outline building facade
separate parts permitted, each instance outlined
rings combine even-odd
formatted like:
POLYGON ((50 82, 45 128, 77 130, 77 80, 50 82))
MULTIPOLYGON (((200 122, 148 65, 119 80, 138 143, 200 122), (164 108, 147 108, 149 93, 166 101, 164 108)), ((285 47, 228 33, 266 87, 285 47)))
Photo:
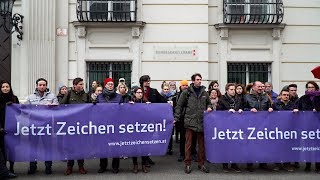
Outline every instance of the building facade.
POLYGON ((306 1, 296 0, 54 0, 16 0, 14 11, 24 15, 23 29, 24 33, 23 39, 18 46, 16 38, 12 37, 12 69, 11 76, 13 88, 18 96, 23 99, 34 90, 36 78, 43 77, 48 79, 50 88, 57 93, 58 86, 65 85, 72 86, 72 80, 77 77, 83 77, 88 87, 92 80, 102 81, 106 77, 111 77, 115 79, 125 78, 128 85, 137 83, 141 75, 147 74, 151 76, 152 86, 159 89, 163 80, 171 81, 179 81, 183 79, 189 79, 193 73, 198 72, 203 75, 204 85, 208 85, 211 80, 218 80, 222 86, 228 82, 236 82, 247 83, 257 80, 272 82, 277 93, 286 84, 297 83, 299 94, 304 94, 304 84, 309 80, 316 80, 309 71, 320 63, 320 0, 310 0, 306 1))

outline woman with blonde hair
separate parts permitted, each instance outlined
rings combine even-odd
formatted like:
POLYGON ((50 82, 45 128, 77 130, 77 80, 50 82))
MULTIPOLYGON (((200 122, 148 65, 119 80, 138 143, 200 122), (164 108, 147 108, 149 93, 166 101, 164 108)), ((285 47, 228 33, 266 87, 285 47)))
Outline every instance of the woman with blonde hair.
POLYGON ((128 93, 128 88, 124 82, 120 82, 117 87, 117 91, 116 92, 122 96, 120 103, 129 103, 127 102, 131 101, 132 98, 131 97, 128 93))

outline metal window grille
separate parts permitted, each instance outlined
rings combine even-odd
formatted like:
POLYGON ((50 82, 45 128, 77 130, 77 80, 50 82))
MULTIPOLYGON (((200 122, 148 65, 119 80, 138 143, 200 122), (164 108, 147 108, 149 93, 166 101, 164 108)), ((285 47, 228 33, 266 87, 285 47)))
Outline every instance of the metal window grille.
POLYGON ((130 62, 87 62, 87 82, 86 86, 89 90, 93 81, 97 81, 101 84, 103 85, 103 83, 104 79, 108 77, 113 78, 115 83, 115 87, 117 86, 120 78, 125 78, 126 85, 130 88, 131 83, 132 63, 130 62))
POLYGON ((96 22, 132 22, 136 21, 137 4, 137 0, 77 0, 77 15, 78 21, 85 22, 91 21, 96 22))
POLYGON ((228 63, 227 68, 228 78, 228 82, 247 84, 256 81, 266 82, 270 82, 271 80, 271 63, 228 63))
POLYGON ((283 4, 282 0, 224 0, 224 23, 229 24, 279 24, 283 21, 284 11, 283 4))

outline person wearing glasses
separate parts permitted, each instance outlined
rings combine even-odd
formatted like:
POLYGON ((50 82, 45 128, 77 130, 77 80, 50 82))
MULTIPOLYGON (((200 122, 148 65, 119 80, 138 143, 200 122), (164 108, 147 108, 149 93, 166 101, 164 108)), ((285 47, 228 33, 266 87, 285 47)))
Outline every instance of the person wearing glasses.
MULTIPOLYGON (((143 96, 143 92, 142 88, 139 87, 135 87, 133 90, 133 97, 131 102, 130 102, 131 104, 138 103, 149 103, 145 97, 143 96)), ((147 166, 148 160, 148 156, 143 156, 141 157, 142 161, 142 172, 147 173, 149 172, 149 168, 147 166)), ((133 173, 138 173, 138 157, 132 157, 133 163, 133 173)))
MULTIPOLYGON (((116 89, 114 84, 114 80, 111 78, 107 78, 104 80, 104 84, 105 88, 104 88, 102 93, 98 95, 96 102, 99 103, 120 103, 122 98, 122 97, 120 94, 116 93, 116 89)), ((98 171, 98 173, 103 173, 107 170, 108 162, 108 158, 100 158, 100 168, 98 171)), ((120 158, 113 158, 112 161, 112 172, 116 174, 117 173, 119 172, 120 158)))
MULTIPOLYGON (((305 95, 302 96, 298 99, 297 106, 300 111, 319 111, 320 109, 320 94, 319 87, 317 83, 313 81, 308 81, 305 86, 306 88, 305 95)), ((306 172, 310 172, 311 170, 311 163, 307 161, 305 169, 306 172)), ((320 173, 320 162, 316 162, 315 165, 315 169, 316 173, 320 173)))

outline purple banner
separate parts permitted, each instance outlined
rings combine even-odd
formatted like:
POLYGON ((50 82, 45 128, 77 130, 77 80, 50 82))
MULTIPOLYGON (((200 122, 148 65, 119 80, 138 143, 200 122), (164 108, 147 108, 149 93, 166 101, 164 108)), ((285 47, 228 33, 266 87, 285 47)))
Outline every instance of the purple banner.
POLYGON ((320 113, 316 112, 301 112, 295 113, 287 111, 277 112, 262 112, 252 113, 254 112, 233 113, 222 111, 217 111, 205 114, 204 124, 206 155, 208 160, 213 163, 226 163, 233 162, 237 163, 284 162, 320 162, 320 113))
POLYGON ((5 137, 7 152, 10 160, 14 161, 55 160, 82 159, 116 157, 130 157, 147 155, 154 156, 163 155, 166 153, 173 126, 173 116, 172 107, 168 104, 124 104, 103 103, 95 105, 89 104, 50 106, 18 105, 13 105, 7 106, 6 115, 6 130, 7 134, 5 137))

